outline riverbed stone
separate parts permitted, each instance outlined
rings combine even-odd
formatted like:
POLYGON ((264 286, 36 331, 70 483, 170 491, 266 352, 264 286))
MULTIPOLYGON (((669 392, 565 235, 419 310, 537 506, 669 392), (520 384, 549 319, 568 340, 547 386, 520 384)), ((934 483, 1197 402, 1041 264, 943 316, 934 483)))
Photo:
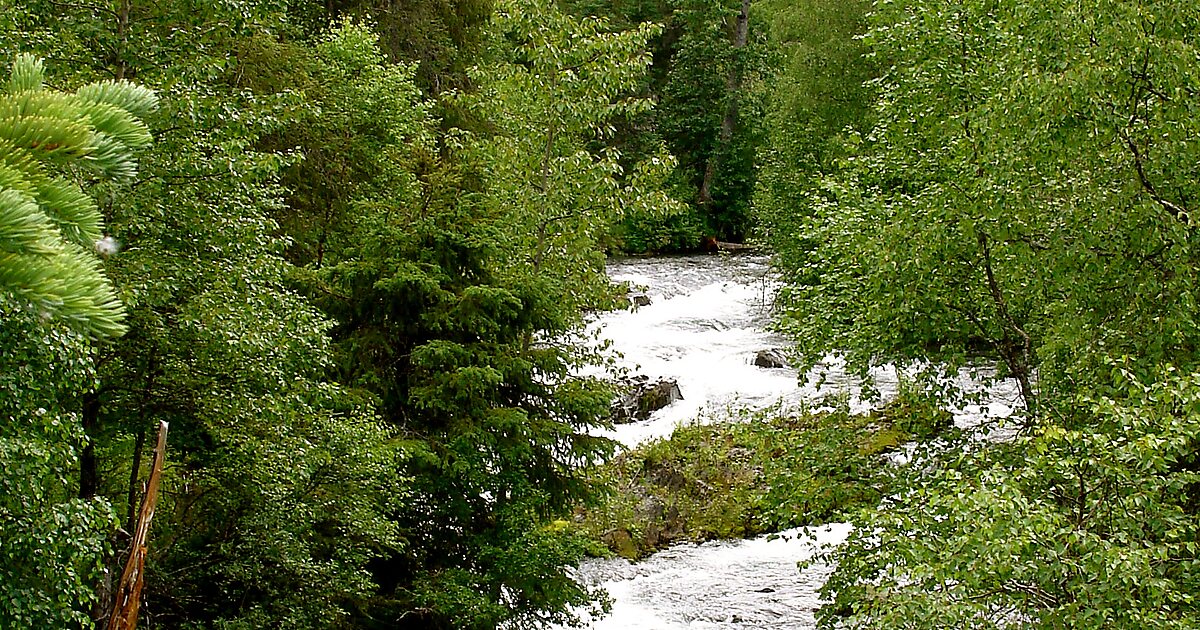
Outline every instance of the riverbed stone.
POLYGON ((634 543, 631 533, 626 528, 615 528, 604 532, 601 536, 601 541, 610 549, 620 556, 630 560, 638 558, 640 556, 638 548, 634 543))
POLYGON ((634 522, 640 524, 641 536, 640 540, 634 541, 644 551, 658 549, 685 539, 686 525, 675 505, 667 505, 664 499, 643 489, 636 492, 641 498, 634 508, 634 522))
POLYGON ((628 294, 628 299, 633 309, 651 305, 652 301, 651 297, 646 292, 632 292, 628 294))
POLYGON ((788 362, 781 351, 774 349, 765 349, 759 351, 754 359, 753 364, 759 367, 772 369, 788 367, 788 362))
POLYGON ((611 417, 614 423, 620 424, 648 419, 653 412, 663 408, 683 398, 678 382, 674 379, 661 379, 652 382, 646 376, 636 376, 618 381, 619 394, 610 407, 611 417))

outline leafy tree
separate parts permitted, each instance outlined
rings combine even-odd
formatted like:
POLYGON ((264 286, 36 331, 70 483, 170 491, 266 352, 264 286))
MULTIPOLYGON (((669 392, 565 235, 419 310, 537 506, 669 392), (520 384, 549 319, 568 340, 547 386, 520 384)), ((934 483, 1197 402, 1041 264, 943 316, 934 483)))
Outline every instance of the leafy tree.
POLYGON ((1072 409, 1081 430, 1051 424, 1010 444, 972 451, 956 459, 920 458, 896 473, 908 483, 899 500, 869 515, 837 555, 838 568, 824 588, 833 603, 821 610, 822 627, 849 628, 1064 628, 1193 628, 1200 620, 1196 599, 1200 577, 1196 539, 1200 531, 1200 485, 1195 444, 1200 433, 1200 409, 1195 408, 1200 377, 1169 372, 1152 385, 1116 373, 1124 391, 1120 398, 1079 399, 1072 409))
POLYGON ((84 628, 103 568, 103 558, 115 514, 109 501, 77 498, 74 475, 84 438, 74 401, 94 384, 95 373, 83 335, 57 322, 44 321, 10 296, 0 296, 0 517, 0 628, 51 627, 84 628))
POLYGON ((655 155, 663 143, 679 160, 668 183, 671 196, 691 204, 691 212, 660 216, 631 213, 617 233, 618 244, 627 250, 696 249, 703 236, 717 235, 727 240, 745 238, 751 226, 750 202, 756 179, 755 152, 761 142, 762 94, 759 84, 768 72, 769 57, 762 30, 750 2, 718 0, 673 0, 668 2, 572 0, 566 3, 576 14, 607 16, 616 28, 642 24, 662 24, 662 30, 651 39, 652 65, 638 90, 641 94, 658 102, 654 109, 613 119, 614 134, 607 144, 619 148, 634 161, 655 155))
POLYGON ((469 87, 466 72, 475 59, 486 37, 494 3, 490 0, 417 0, 400 3, 381 0, 339 0, 331 2, 302 4, 293 7, 294 19, 308 22, 305 32, 319 33, 347 18, 373 24, 379 37, 379 47, 389 62, 412 64, 415 70, 414 81, 424 94, 435 97, 445 92, 469 87))
POLYGON ((826 200, 821 181, 838 175, 872 123, 873 92, 870 81, 876 76, 875 66, 861 37, 866 30, 870 2, 813 0, 805 2, 764 2, 757 5, 767 26, 769 46, 775 53, 776 66, 765 82, 766 103, 762 121, 764 138, 757 155, 758 173, 753 199, 756 233, 772 247, 776 266, 787 279, 802 278, 808 267, 808 254, 815 244, 796 235, 803 231, 814 205, 826 200))
POLYGON ((132 149, 147 145, 151 136, 139 118, 154 109, 156 98, 149 90, 124 82, 91 83, 70 94, 44 88, 43 64, 25 53, 16 57, 7 87, 0 100, 0 468, 0 627, 80 627, 88 620, 88 606, 93 603, 113 513, 108 501, 76 498, 71 478, 84 438, 75 400, 94 385, 96 377, 88 346, 88 337, 115 336, 125 331, 123 309, 92 248, 102 252, 111 245, 102 236, 102 219, 95 203, 70 176, 80 170, 112 178, 129 178, 135 171, 132 149))
POLYGON ((659 29, 648 23, 627 31, 612 31, 601 18, 572 18, 541 2, 511 2, 498 5, 491 59, 472 71, 478 90, 460 97, 461 105, 486 116, 489 132, 466 139, 466 159, 486 170, 484 203, 501 221, 506 271, 542 284, 568 317, 576 319, 583 308, 594 306, 607 290, 598 243, 611 225, 630 215, 663 217, 680 212, 682 207, 661 189, 675 162, 660 143, 654 152, 629 163, 618 148, 601 145, 617 132, 613 122, 638 115, 651 108, 651 100, 635 96, 649 66, 648 42, 659 29))
POLYGON ((725 0, 680 0, 674 7, 670 27, 678 30, 662 93, 659 121, 661 132, 671 150, 680 158, 680 175, 695 192, 693 197, 698 210, 710 230, 725 239, 742 240, 748 234, 750 226, 750 199, 755 183, 755 152, 760 140, 761 101, 755 85, 765 71, 766 60, 762 34, 749 1, 732 2, 725 0))
POLYGON ((821 182, 812 216, 800 218, 784 323, 810 362, 839 349, 860 369, 887 362, 954 367, 984 357, 997 361, 1019 386, 1026 404, 1021 433, 1013 443, 950 445, 900 471, 910 487, 859 520, 858 533, 833 558, 839 565, 826 590, 835 603, 822 612, 824 627, 879 628, 971 627, 1195 627, 1196 447, 1194 393, 1197 332, 1191 306, 1197 278, 1195 232, 1189 212, 1196 194, 1197 118, 1188 98, 1196 79, 1198 9, 1183 2, 1101 3, 1084 9, 1065 3, 967 1, 879 3, 864 41, 886 66, 876 88, 875 124, 837 175, 821 182))
POLYGON ((979 351, 996 358, 1018 382, 1031 413, 1042 398, 1069 397, 1076 387, 1103 384, 1105 357, 1133 356, 1151 369, 1164 362, 1190 366, 1197 331, 1189 309, 1196 279, 1194 234, 1187 211, 1195 194, 1194 160, 1197 118, 1187 105, 1188 86, 1194 83, 1195 11, 1176 2, 1155 2, 1138 9, 1108 2, 1083 14, 1063 5, 963 3, 885 4, 865 41, 892 64, 879 83, 878 122, 849 172, 826 185, 812 220, 804 221, 796 236, 813 245, 794 287, 784 296, 791 308, 784 325, 802 340, 802 353, 812 362, 832 348, 844 350, 855 366, 932 358, 958 365, 979 351))
POLYGON ((128 187, 94 186, 113 235, 127 246, 110 266, 128 310, 129 334, 98 352, 99 385, 77 404, 91 442, 82 454, 81 493, 109 498, 128 519, 138 498, 146 431, 161 419, 172 422, 171 446, 146 577, 145 609, 151 622, 169 626, 286 627, 337 627, 374 591, 366 564, 402 544, 388 516, 405 495, 404 478, 396 473, 396 441, 376 420, 371 399, 346 392, 324 378, 330 366, 329 323, 289 283, 293 269, 282 257, 285 242, 270 214, 284 200, 278 172, 291 158, 282 151, 263 151, 256 146, 304 107, 302 96, 283 89, 304 79, 305 49, 276 39, 291 28, 281 7, 254 3, 117 3, 96 12, 52 11, 50 5, 33 1, 18 18, 50 55, 83 59, 63 81, 87 80, 96 73, 135 77, 163 94, 162 116, 150 121, 161 137, 144 161, 141 176, 128 187))

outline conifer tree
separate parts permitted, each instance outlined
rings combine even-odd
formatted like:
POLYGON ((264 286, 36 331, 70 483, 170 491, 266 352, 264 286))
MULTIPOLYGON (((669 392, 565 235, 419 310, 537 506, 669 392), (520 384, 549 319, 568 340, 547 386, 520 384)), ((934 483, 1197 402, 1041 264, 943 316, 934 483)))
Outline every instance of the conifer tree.
POLYGON ((94 201, 66 175, 71 172, 89 171, 111 179, 128 179, 137 169, 131 150, 148 145, 152 137, 140 118, 154 109, 157 99, 152 91, 126 82, 97 82, 83 87, 72 94, 46 89, 43 84, 43 64, 31 55, 19 55, 13 63, 11 77, 0 99, 0 291, 9 292, 43 314, 71 321, 85 331, 96 336, 117 336, 123 332, 124 310, 91 249, 104 256, 116 251, 115 241, 102 235, 102 216, 94 201))
POLYGON ((111 503, 101 498, 76 497, 70 471, 77 465, 84 436, 76 411, 80 397, 94 386, 95 374, 87 336, 110 337, 123 333, 123 308, 91 248, 103 255, 115 249, 111 240, 102 236, 100 210, 71 177, 91 173, 112 179, 128 178, 136 170, 131 151, 150 142, 150 134, 138 118, 156 106, 153 92, 124 82, 96 82, 69 94, 43 88, 43 65, 32 55, 17 56, 7 85, 0 89, 0 628, 81 627, 90 623, 87 608, 94 603, 107 537, 113 526, 111 503))

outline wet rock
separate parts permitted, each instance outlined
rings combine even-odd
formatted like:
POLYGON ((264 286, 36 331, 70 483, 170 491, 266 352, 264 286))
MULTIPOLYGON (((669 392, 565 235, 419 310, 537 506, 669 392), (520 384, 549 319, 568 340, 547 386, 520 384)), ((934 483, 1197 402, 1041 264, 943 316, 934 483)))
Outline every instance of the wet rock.
POLYGON ((617 283, 611 283, 611 293, 613 301, 610 308, 622 310, 630 309, 635 310, 640 307, 649 305, 653 302, 649 295, 647 287, 638 285, 637 287, 626 281, 617 283))
POLYGON ((637 548, 629 531, 623 528, 609 529, 601 535, 601 541, 610 549, 622 557, 629 559, 635 559, 639 557, 639 553, 637 548))
POLYGON ((637 542, 642 550, 647 551, 663 548, 686 538, 687 524, 675 505, 668 506, 663 499, 643 491, 638 493, 642 497, 634 509, 634 522, 640 523, 641 537, 637 542))
POLYGON ((665 489, 672 492, 679 492, 687 485, 688 481, 682 472, 671 466, 667 465, 656 465, 646 469, 644 474, 647 482, 665 489))
POLYGON ((641 545, 642 549, 655 549, 667 541, 663 536, 664 522, 664 517, 666 513, 666 506, 662 500, 652 495, 647 495, 634 507, 634 514, 635 522, 644 523, 641 545))
POLYGON ((618 383, 619 395, 610 407, 611 417, 614 423, 626 423, 648 419, 653 412, 665 407, 678 400, 682 400, 683 396, 675 379, 661 379, 652 383, 647 377, 639 376, 623 380, 618 383))
POLYGON ((753 362, 754 365, 765 368, 784 368, 789 367, 786 359, 780 351, 773 349, 765 349, 758 352, 753 362))
POLYGON ((644 292, 635 292, 628 294, 628 299, 631 305, 635 309, 639 307, 648 306, 652 303, 650 296, 644 292))

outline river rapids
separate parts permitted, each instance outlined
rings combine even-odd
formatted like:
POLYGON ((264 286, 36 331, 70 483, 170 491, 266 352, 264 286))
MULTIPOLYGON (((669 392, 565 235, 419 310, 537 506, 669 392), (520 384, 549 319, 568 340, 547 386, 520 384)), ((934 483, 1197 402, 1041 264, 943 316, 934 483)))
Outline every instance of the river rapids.
MULTIPOLYGON (((841 395, 857 413, 877 404, 862 399, 862 385, 846 374, 836 356, 830 356, 820 368, 826 377, 819 383, 815 374, 802 379, 794 369, 754 367, 753 360, 759 350, 787 347, 787 340, 769 331, 776 285, 766 257, 750 255, 715 255, 616 260, 607 269, 613 282, 626 282, 650 297, 650 305, 604 314, 591 327, 619 353, 618 364, 636 374, 677 380, 684 399, 654 413, 648 420, 618 426, 607 434, 626 447, 669 435, 680 423, 742 421, 742 410, 776 407, 785 412, 819 408, 829 395, 841 395)), ((819 527, 798 529, 756 539, 675 546, 634 564, 622 559, 588 560, 579 567, 579 579, 607 590, 614 604, 610 615, 586 621, 594 630, 761 629, 797 630, 815 627, 814 613, 820 604, 818 593, 830 569, 814 564, 801 571, 797 563, 810 558, 821 546, 838 544, 849 534, 849 524, 833 523, 819 527)), ((954 409, 956 424, 970 426, 1012 413, 1018 398, 1012 383, 1002 382, 986 390, 985 403, 954 409)), ((895 369, 879 368, 871 375, 884 400, 896 394, 898 380, 895 369)), ((960 378, 963 387, 983 388, 966 374, 960 378)))

